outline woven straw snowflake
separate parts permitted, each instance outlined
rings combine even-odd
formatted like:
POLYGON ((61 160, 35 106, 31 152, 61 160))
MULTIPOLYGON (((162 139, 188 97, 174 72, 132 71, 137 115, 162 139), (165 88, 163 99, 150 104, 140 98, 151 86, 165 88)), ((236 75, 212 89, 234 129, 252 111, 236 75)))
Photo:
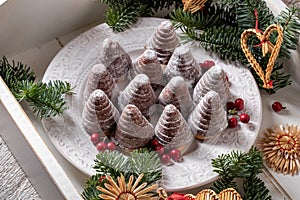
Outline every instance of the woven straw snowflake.
POLYGON ((262 150, 263 156, 268 165, 272 168, 277 172, 285 174, 292 174, 290 175, 298 174, 299 168, 300 144, 299 145, 300 137, 300 131, 297 126, 291 125, 280 125, 275 127, 272 129, 268 129, 264 134, 264 138, 261 139, 258 144, 262 150))
POLYGON ((137 178, 135 182, 133 182, 135 177, 131 176, 130 177, 128 183, 126 183, 125 178, 121 173, 121 176, 117 178, 117 184, 110 176, 106 176, 106 180, 109 182, 104 184, 105 188, 98 186, 97 187, 98 190, 102 192, 103 193, 98 196, 103 199, 110 200, 148 200, 157 199, 156 197, 152 197, 154 193, 150 193, 157 187, 156 185, 152 185, 146 188, 147 184, 147 183, 143 182, 145 183, 140 184, 140 182, 143 176, 143 174, 142 174, 137 178))

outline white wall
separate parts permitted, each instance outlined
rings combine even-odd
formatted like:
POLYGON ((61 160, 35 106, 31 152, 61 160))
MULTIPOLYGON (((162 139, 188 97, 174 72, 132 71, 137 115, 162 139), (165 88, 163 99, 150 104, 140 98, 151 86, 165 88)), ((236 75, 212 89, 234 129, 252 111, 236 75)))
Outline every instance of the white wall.
POLYGON ((77 29, 96 22, 102 23, 105 6, 100 4, 100 1, 96 0, 9 0, 0 7, 0 56, 16 53, 43 43, 77 29))

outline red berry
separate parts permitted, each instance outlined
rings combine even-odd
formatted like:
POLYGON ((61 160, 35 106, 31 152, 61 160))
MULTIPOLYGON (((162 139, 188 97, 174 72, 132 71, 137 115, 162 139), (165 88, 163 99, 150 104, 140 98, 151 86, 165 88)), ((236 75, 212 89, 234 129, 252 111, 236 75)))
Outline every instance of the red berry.
POLYGON ((226 76, 226 81, 229 82, 229 79, 227 75, 226 76))
POLYGON ((226 107, 227 111, 233 110, 235 107, 235 103, 230 101, 226 103, 226 107))
POLYGON ((158 145, 154 147, 154 149, 158 154, 162 156, 164 153, 164 147, 160 144, 158 144, 158 145))
POLYGON ((158 140, 154 139, 152 140, 150 146, 151 144, 151 147, 155 148, 158 144, 159 146, 159 144, 158 140))
POLYGON ((242 113, 244 114, 240 114, 239 118, 240 116, 240 121, 243 123, 248 123, 250 120, 250 116, 246 113, 242 113))
POLYGON ((272 109, 276 112, 278 112, 282 110, 283 109, 285 109, 285 106, 284 108, 280 102, 274 102, 272 105, 272 109))
POLYGON ((241 98, 237 98, 234 103, 235 107, 238 111, 241 111, 244 107, 244 100, 241 98))
POLYGON ((99 142, 96 146, 97 150, 100 151, 104 152, 107 148, 107 145, 103 142, 99 142))
POLYGON ((210 60, 206 60, 202 63, 200 63, 200 66, 204 68, 210 68, 215 65, 214 61, 210 60))
POLYGON ((90 137, 90 139, 95 146, 99 141, 100 137, 101 136, 97 133, 93 133, 90 137))
POLYGON ((235 128, 237 126, 238 122, 236 118, 234 117, 233 117, 229 119, 228 123, 228 127, 231 128, 235 128))
POLYGON ((164 154, 161 158, 162 163, 166 165, 169 164, 171 159, 169 154, 164 154))
POLYGON ((116 149, 116 146, 114 142, 110 142, 106 145, 108 150, 113 151, 116 149))
POLYGON ((209 67, 211 67, 215 65, 215 62, 211 60, 206 60, 206 62, 205 60, 203 64, 209 67))
POLYGON ((170 151, 170 156, 174 161, 178 161, 181 157, 181 153, 178 149, 174 149, 170 151))

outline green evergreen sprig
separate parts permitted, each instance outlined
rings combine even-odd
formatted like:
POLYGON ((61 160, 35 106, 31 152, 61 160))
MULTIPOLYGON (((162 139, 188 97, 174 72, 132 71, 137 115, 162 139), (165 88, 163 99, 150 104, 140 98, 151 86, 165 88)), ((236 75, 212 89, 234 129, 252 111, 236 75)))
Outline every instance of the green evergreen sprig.
POLYGON ((63 113, 68 107, 67 103, 63 95, 72 94, 73 87, 67 82, 57 80, 46 83, 40 82, 42 81, 35 82, 36 77, 33 71, 28 66, 21 63, 20 62, 16 63, 13 60, 11 65, 5 56, 0 61, 0 75, 11 91, 17 100, 20 102, 24 100, 28 102, 31 107, 33 112, 40 118, 46 118, 58 115, 63 113))
POLYGON ((218 193, 229 187, 235 188, 238 192, 239 190, 237 180, 241 179, 243 183, 243 187, 244 195, 243 199, 247 200, 258 199, 266 200, 271 198, 269 191, 266 187, 263 181, 256 176, 262 172, 263 164, 263 159, 260 151, 253 146, 248 152, 244 153, 237 151, 232 151, 231 153, 219 155, 217 158, 212 160, 213 171, 219 174, 220 178, 213 183, 213 187, 212 189, 218 193))
POLYGON ((19 101, 26 100, 29 104, 31 106, 32 110, 38 117, 42 118, 46 118, 58 115, 63 113, 68 107, 67 103, 62 94, 71 94, 71 90, 73 89, 69 83, 58 80, 54 81, 50 81, 49 83, 44 83, 40 81, 35 83, 35 82, 23 80, 23 81, 19 82, 18 86, 18 90, 13 92, 15 98, 19 101))
POLYGON ((168 0, 164 1, 158 0, 146 0, 142 1, 130 0, 124 0, 120 1, 112 0, 100 0, 100 2, 108 5, 109 7, 105 15, 106 22, 114 31, 119 32, 123 31, 128 28, 133 24, 136 23, 139 17, 145 17, 154 16, 156 12, 165 8, 167 9, 174 5, 177 6, 181 5, 181 0, 168 0))
POLYGON ((10 64, 8 60, 4 55, 1 60, 0 58, 0 75, 1 77, 9 88, 10 88, 13 93, 17 91, 18 89, 19 82, 24 81, 34 81, 36 78, 35 74, 28 66, 23 64, 19 62, 15 63, 15 61, 13 61, 10 64))
POLYGON ((141 5, 134 1, 128 1, 121 5, 119 5, 111 4, 108 9, 105 15, 106 21, 106 22, 113 30, 114 31, 119 32, 123 31, 128 28, 129 28, 129 26, 137 22, 138 18, 139 16, 140 18, 140 13, 146 9, 145 5, 141 5))
POLYGON ((89 178, 86 182, 86 186, 84 190, 81 195, 82 196, 84 200, 99 200, 101 199, 97 196, 100 194, 100 191, 95 187, 100 186, 104 186, 104 184, 98 180, 102 177, 101 176, 100 174, 96 174, 89 177, 89 178))
POLYGON ((82 194, 83 199, 88 200, 97 200, 101 199, 98 196, 101 192, 95 188, 97 185, 104 186, 105 180, 99 181, 99 178, 104 177, 107 175, 111 176, 117 182, 117 177, 121 175, 121 172, 124 176, 127 183, 130 176, 133 175, 135 179, 142 173, 145 173, 140 183, 147 182, 148 184, 152 184, 156 181, 161 179, 162 175, 161 161, 158 155, 155 151, 150 151, 146 149, 139 149, 132 152, 128 158, 122 153, 118 151, 110 151, 100 152, 96 157, 95 164, 93 168, 96 170, 96 174, 90 177, 86 182, 86 186, 82 194))
POLYGON ((277 23, 281 25, 283 28, 283 32, 284 36, 283 39, 283 43, 280 52, 279 57, 288 58, 290 58, 290 50, 295 50, 297 47, 298 42, 300 34, 300 26, 299 19, 300 9, 293 7, 291 8, 287 8, 281 12, 279 16, 275 18, 273 23, 277 23))

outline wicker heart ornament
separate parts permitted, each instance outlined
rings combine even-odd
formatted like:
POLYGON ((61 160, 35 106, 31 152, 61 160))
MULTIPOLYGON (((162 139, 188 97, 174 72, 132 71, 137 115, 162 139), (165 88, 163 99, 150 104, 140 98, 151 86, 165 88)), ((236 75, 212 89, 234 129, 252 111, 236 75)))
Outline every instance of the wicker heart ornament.
POLYGON ((273 88, 272 87, 272 82, 270 78, 273 70, 274 64, 278 56, 283 39, 283 32, 281 26, 277 24, 273 24, 269 26, 268 26, 266 30, 263 32, 255 28, 248 29, 243 32, 241 36, 241 46, 244 53, 247 59, 255 71, 261 79, 263 82, 263 87, 267 89, 273 88), (264 72, 260 65, 252 54, 249 48, 247 43, 248 39, 251 35, 255 35, 259 39, 261 43, 263 56, 264 56, 269 52, 271 53, 267 66, 266 70, 264 72), (268 40, 271 34, 271 33, 275 32, 276 30, 278 34, 275 46, 268 40))

